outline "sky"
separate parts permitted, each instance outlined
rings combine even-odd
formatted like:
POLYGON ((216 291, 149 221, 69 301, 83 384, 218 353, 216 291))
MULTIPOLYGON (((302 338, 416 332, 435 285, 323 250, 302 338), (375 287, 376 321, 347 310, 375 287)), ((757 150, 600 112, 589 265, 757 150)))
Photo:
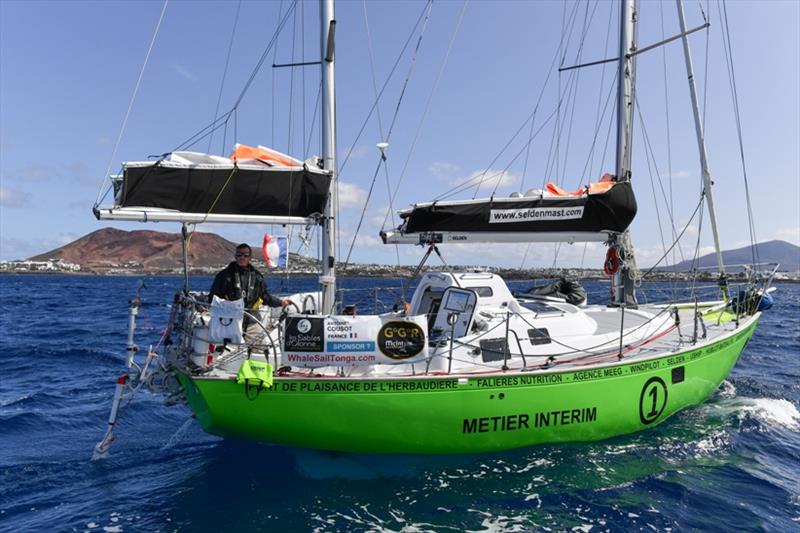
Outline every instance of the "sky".
MULTIPOLYGON (((97 222, 90 211, 109 167, 116 174, 124 161, 137 161, 175 149, 244 95, 228 128, 198 141, 190 150, 227 155, 235 142, 268 145, 302 159, 321 151, 315 102, 319 84, 318 67, 271 68, 272 64, 316 60, 319 55, 317 3, 298 3, 246 92, 242 91, 291 3, 287 1, 169 1, 145 68, 141 70, 164 5, 163 1, 0 1, 0 260, 21 259, 50 250, 103 227, 179 231, 179 225, 97 222)), ((382 246, 377 231, 398 221, 391 211, 436 198, 475 175, 491 176, 477 193, 474 187, 451 199, 526 191, 552 181, 572 190, 613 170, 613 64, 557 73, 553 68, 615 56, 618 19, 616 2, 435 1, 428 14, 425 1, 340 1, 336 8, 338 162, 340 169, 339 260, 346 258, 362 212, 364 217, 350 261, 417 264, 425 251, 418 246, 382 246), (377 143, 388 139, 387 162, 380 167, 377 143), (376 111, 370 114, 378 91, 385 83, 376 111)), ((746 171, 757 241, 780 239, 800 243, 800 1, 707 1, 686 3, 687 26, 701 25, 704 10, 712 27, 691 37, 723 249, 750 243, 742 159, 746 171), (727 15, 743 146, 740 151, 724 46, 727 15)), ((631 229, 640 265, 652 265, 672 242, 672 231, 686 231, 671 259, 691 256, 698 242, 702 253, 712 250, 708 219, 691 219, 700 197, 700 169, 680 40, 638 56, 633 178, 640 211, 631 229)), ((604 245, 486 245, 442 247, 447 263, 520 267, 601 265, 604 245)), ((639 47, 678 33, 674 2, 644 1, 640 9, 639 47)), ((209 224, 200 227, 236 242, 260 243, 263 233, 287 234, 287 228, 209 224)), ((291 250, 314 256, 319 252, 316 233, 304 243, 293 228, 291 250)))

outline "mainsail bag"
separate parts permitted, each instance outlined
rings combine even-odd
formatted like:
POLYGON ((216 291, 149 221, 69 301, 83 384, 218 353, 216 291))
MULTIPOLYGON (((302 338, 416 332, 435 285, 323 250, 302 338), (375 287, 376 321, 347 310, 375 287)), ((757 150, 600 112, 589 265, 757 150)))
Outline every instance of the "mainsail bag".
POLYGON ((127 164, 124 169, 120 207, 145 207, 171 209, 186 213, 204 213, 242 215, 261 215, 306 217, 324 211, 330 180, 328 173, 307 167, 289 169, 251 166, 218 165, 190 166, 161 161, 147 164, 127 164))
POLYGON ((294 217, 303 218, 323 213, 327 200, 331 176, 328 172, 319 168, 317 157, 304 162, 266 147, 254 147, 237 144, 230 158, 195 152, 172 152, 158 161, 130 162, 124 164, 121 180, 115 182, 115 208, 134 208, 171 210, 186 214, 294 217))
POLYGON ((598 193, 589 192, 580 195, 568 194, 561 196, 545 195, 532 197, 498 198, 465 201, 437 202, 415 205, 412 209, 399 213, 405 222, 398 229, 403 233, 440 232, 502 232, 506 233, 523 232, 610 232, 619 233, 625 230, 635 217, 637 206, 630 182, 619 182, 598 193))

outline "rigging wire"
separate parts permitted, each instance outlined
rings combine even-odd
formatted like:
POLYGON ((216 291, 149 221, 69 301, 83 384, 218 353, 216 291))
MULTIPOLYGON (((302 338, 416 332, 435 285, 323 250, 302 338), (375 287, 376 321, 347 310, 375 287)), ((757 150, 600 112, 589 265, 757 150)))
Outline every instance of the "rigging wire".
POLYGON ((721 3, 723 12, 721 17, 724 21, 722 26, 723 42, 731 92, 733 103, 734 112, 744 184, 750 236, 752 260, 754 265, 760 262, 757 246, 757 241, 751 202, 744 149, 739 106, 738 101, 738 92, 734 70, 732 46, 730 38, 730 33, 727 12, 727 6, 724 0, 721 3))
MULTIPOLYGON (((558 78, 558 93, 559 97, 557 109, 556 123, 554 128, 544 172, 542 176, 542 182, 541 187, 543 190, 551 172, 555 171, 555 178, 556 182, 560 181, 557 173, 559 169, 556 161, 558 161, 560 152, 560 145, 563 127, 562 122, 562 105, 568 106, 572 86, 576 73, 575 71, 570 71, 566 87, 562 92, 562 75, 559 69, 558 78)), ((558 67, 563 67, 565 63, 568 50, 568 45, 578 20, 577 12, 581 2, 576 2, 572 12, 569 18, 570 24, 567 28, 566 9, 566 3, 562 12, 562 30, 559 48, 562 52, 562 56, 558 67)))
MULTIPOLYGON (((385 153, 381 150, 381 156, 378 161, 359 219, 345 260, 342 268, 344 269, 349 265, 352 252, 366 213, 374 188, 378 174, 382 165, 386 166, 386 160, 385 153)), ((368 48, 371 76, 375 101, 378 101, 378 90, 375 70, 373 48, 369 24, 366 0, 362 3, 368 48)), ((381 142, 388 142, 396 118, 410 77, 410 71, 399 98, 388 134, 384 136, 380 107, 376 107, 376 115, 381 142)), ((420 38, 412 60, 412 69, 416 59, 416 52, 419 48, 420 38)), ((397 263, 400 264, 398 245, 395 243, 395 250, 397 257, 397 263)), ((388 181, 388 171, 386 171, 386 176, 388 181)), ((388 209, 392 210, 391 203, 388 209)))
MULTIPOLYGON (((368 53, 374 97, 377 102, 379 93, 378 88, 375 67, 373 46, 369 22, 366 0, 363 0, 362 4, 363 8, 365 28, 366 32, 368 48, 368 53)), ((382 159, 384 163, 384 174, 390 213, 392 226, 394 226, 394 207, 391 201, 391 187, 388 168, 388 163, 382 150, 382 159)), ((377 113, 378 129, 381 142, 387 142, 384 135, 381 113, 379 108, 376 108, 377 113)), ((395 243, 394 248, 396 259, 396 264, 400 266, 399 244, 395 243)), ((405 295, 405 284, 401 282, 401 294, 405 295)))
MULTIPOLYGON (((287 113, 287 129, 286 154, 292 154, 292 129, 294 125, 294 99, 295 67, 289 67, 289 74, 288 100, 287 113)), ((290 56, 293 64, 297 62, 296 51, 296 44, 298 17, 298 11, 295 8, 292 19, 292 25, 291 48, 290 56)))
MULTIPOLYGON (((234 22, 232 28, 224 67, 215 109, 213 117, 217 117, 218 115, 230 61, 236 30, 238 23, 242 0, 238 0, 237 6, 234 18, 234 22)), ((207 153, 211 153, 211 148, 213 140, 213 130, 209 138, 207 153)), ((222 152, 224 153, 225 147, 223 140, 222 152)))
MULTIPOLYGON (((591 167, 591 162, 593 161, 599 132, 614 91, 614 83, 611 83, 605 105, 602 104, 605 81, 606 68, 603 66, 599 86, 594 133, 590 150, 585 164, 581 174, 580 186, 586 179, 587 169, 591 167)), ((613 10, 609 9, 609 15, 604 50, 608 53, 611 31, 613 10)), ((580 58, 582 54, 583 43, 588 32, 587 24, 585 21, 584 26, 584 31, 581 40, 581 44, 576 55, 576 64, 580 62, 580 58)), ((528 242, 520 265, 520 269, 523 268, 532 244, 528 242)), ((588 247, 588 243, 584 243, 580 266, 581 270, 584 265, 585 258, 588 247)), ((553 267, 555 267, 560 246, 557 246, 554 256, 553 267)), ((546 180, 547 171, 543 177, 542 189, 546 180)), ((567 158, 565 155, 564 162, 564 166, 566 170, 567 158)), ((575 105, 573 103, 572 112, 572 116, 574 116, 575 105)), ((572 119, 571 117, 570 130, 571 131, 572 119)), ((592 15, 592 20, 594 16, 594 9, 592 15)))
MULTIPOLYGON (((575 111, 577 107, 577 97, 582 69, 576 69, 575 81, 572 86, 571 91, 572 95, 571 100, 568 127, 563 158, 563 164, 561 170, 557 170, 556 175, 561 177, 559 185, 563 184, 566 177, 567 165, 571 143, 575 111)), ((597 9, 598 3, 594 3, 594 8, 589 15, 589 4, 587 0, 586 7, 583 18, 584 19, 582 32, 574 60, 575 64, 579 64, 582 60, 584 48, 589 29, 597 9)))
MULTIPOLYGON (((524 153, 527 148, 538 136, 556 115, 558 108, 556 107, 547 117, 534 134, 513 157, 508 165, 501 170, 487 177, 487 179, 491 179, 495 177, 501 177, 516 160, 524 153)), ((478 174, 445 192, 436 197, 433 201, 437 201, 451 197, 472 187, 484 177, 480 174, 478 174)))
POLYGON ((257 75, 260 71, 270 52, 276 44, 280 35, 290 16, 294 11, 298 0, 294 0, 291 5, 277 25, 276 29, 261 55, 257 63, 231 109, 219 117, 177 146, 172 151, 176 151, 189 148, 204 138, 216 129, 227 124, 227 121, 232 117, 234 121, 234 131, 238 130, 237 121, 238 117, 237 114, 238 108, 246 95, 257 75))
MULTIPOLYGON (((657 167, 656 158, 651 145, 647 136, 646 129, 644 125, 644 120, 638 104, 637 109, 639 116, 643 139, 645 139, 645 156, 651 187, 654 208, 656 215, 657 222, 662 249, 665 253, 667 249, 658 201, 653 173, 653 168, 660 182, 660 174, 657 167)), ((676 299, 674 282, 671 283, 673 300, 676 299)))
MULTIPOLYGON (((272 68, 271 75, 271 115, 270 146, 276 146, 275 139, 276 96, 277 92, 276 87, 276 70, 272 68)), ((280 0, 278 7, 278 19, 282 19, 283 7, 283 0, 280 0)), ((273 64, 277 64, 278 43, 276 43, 273 52, 273 64)))
MULTIPOLYGON (((676 218, 673 209, 672 198, 667 195, 667 191, 664 187, 663 180, 655 162, 656 159, 654 150, 646 127, 644 118, 637 100, 635 108, 639 116, 644 142, 646 148, 645 153, 649 153, 653 160, 653 164, 656 170, 656 175, 661 193, 671 225, 673 239, 676 239, 677 231, 675 225, 676 218)), ((683 251, 679 243, 678 248, 680 251, 681 259, 684 259, 683 251)), ((657 210, 657 215, 659 214, 657 210)))
MULTIPOLYGON (((671 143, 670 112, 668 84, 668 68, 666 56, 666 47, 661 47, 664 96, 665 130, 666 144, 669 199, 670 210, 674 212, 673 166, 672 168, 671 143)), ((662 41, 666 39, 666 35, 664 23, 664 14, 663 3, 659 3, 661 35, 662 41)), ((673 220, 672 229, 673 233, 672 237, 675 238, 675 229, 673 220)), ((681 259, 683 259, 682 249, 679 244, 678 249, 681 254, 681 259)), ((672 263, 675 264, 676 260, 675 254, 673 253, 672 263)), ((661 222, 659 217, 659 229, 661 232, 661 222)), ((655 191, 653 191, 654 196, 655 201, 655 191)), ((663 234, 662 236, 662 246, 663 244, 663 234)), ((651 176, 651 185, 652 183, 652 174, 651 176)))
POLYGON ((693 213, 680 233, 677 238, 666 252, 662 255, 660 259, 643 274, 639 277, 643 281, 669 254, 673 248, 680 240, 691 224, 697 214, 701 209, 705 198, 705 192, 703 191, 700 195, 700 199, 693 213))
MULTIPOLYGON (((556 63, 561 56, 560 65, 563 65, 564 59, 561 52, 564 48, 564 32, 562 29, 562 38, 554 54, 553 59, 548 70, 548 74, 540 92, 533 110, 496 155, 482 173, 472 177, 466 182, 456 186, 439 197, 439 198, 452 196, 451 191, 461 192, 463 186, 469 184, 466 188, 470 188, 477 177, 476 190, 472 197, 475 200, 483 183, 483 179, 497 160, 498 160, 509 147, 528 123, 531 122, 531 132, 535 124, 535 118, 540 104, 556 63)), ((498 183, 503 174, 494 174, 488 178, 490 179, 495 176, 499 176, 498 183)), ((571 16, 577 11, 578 4, 576 3, 571 16)), ((564 4, 564 13, 566 13, 566 4, 564 4)), ((530 147, 530 141, 525 147, 530 147)), ((524 174, 523 176, 523 185, 524 183, 524 174)), ((529 137, 532 139, 533 135, 529 137)))
POLYGON ((699 266, 700 246, 701 240, 705 206, 702 204, 700 209, 700 213, 698 219, 698 228, 694 256, 692 260, 692 268, 693 274, 690 294, 693 298, 695 295, 695 290, 699 274, 699 266))
POLYGON ((169 0, 165 0, 149 45, 127 109, 106 170, 102 178, 94 206, 97 207, 102 200, 101 198, 104 188, 103 186, 110 173, 118 149, 121 141, 142 80, 162 22, 164 17, 169 0))
MULTIPOLYGON (((403 166, 393 193, 390 199, 390 203, 393 203, 405 176, 407 170, 419 138, 433 99, 440 83, 451 52, 457 36, 460 30, 469 1, 465 0, 462 7, 456 26, 452 34, 444 57, 440 66, 432 88, 429 94, 419 123, 403 166)), ((389 212, 387 211, 382 227, 384 227, 389 216, 389 212)))
POLYGON ((400 62, 418 27, 424 21, 423 29, 427 24, 427 20, 430 15, 430 10, 432 6, 432 0, 428 0, 420 14, 416 22, 397 57, 393 66, 382 87, 378 98, 373 103, 365 118, 362 122, 361 126, 353 142, 350 146, 346 153, 345 159, 339 169, 339 175, 341 175, 355 149, 355 147, 364 131, 373 113, 377 108, 379 102, 400 62))
MULTIPOLYGON (((381 137, 382 141, 387 142, 391 136, 405 94, 416 65, 416 61, 428 24, 432 10, 433 2, 429 0, 411 32, 380 92, 376 96, 372 107, 356 139, 348 152, 345 164, 350 156, 373 111, 376 111, 380 120, 380 109, 378 105, 382 94, 389 82, 420 22, 424 14, 424 19, 409 65, 389 129, 385 138, 381 137)), ((347 267, 370 200, 381 165, 386 163, 385 153, 382 151, 379 161, 372 179, 368 194, 363 206, 357 226, 353 236, 343 268, 347 267)), ((393 209, 393 198, 389 194, 389 204, 387 216, 384 220, 384 227, 389 214, 393 209)), ((370 61, 372 66, 372 56, 371 39, 368 34, 370 53, 370 61)), ((374 66, 372 72, 373 85, 376 89, 374 66)), ((368 25, 365 5, 365 23, 368 25)), ((399 252, 396 247, 396 251, 399 265, 399 252)))

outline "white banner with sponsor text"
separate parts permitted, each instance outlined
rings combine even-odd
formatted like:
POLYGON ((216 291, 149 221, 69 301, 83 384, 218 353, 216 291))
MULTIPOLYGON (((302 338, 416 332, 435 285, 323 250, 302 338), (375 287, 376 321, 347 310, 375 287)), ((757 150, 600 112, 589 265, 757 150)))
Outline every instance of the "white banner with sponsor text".
POLYGON ((408 317, 401 317, 392 314, 365 316, 325 316, 289 315, 283 324, 282 349, 282 364, 299 367, 354 366, 407 363, 422 361, 428 357, 427 332, 427 317, 423 315, 408 317))

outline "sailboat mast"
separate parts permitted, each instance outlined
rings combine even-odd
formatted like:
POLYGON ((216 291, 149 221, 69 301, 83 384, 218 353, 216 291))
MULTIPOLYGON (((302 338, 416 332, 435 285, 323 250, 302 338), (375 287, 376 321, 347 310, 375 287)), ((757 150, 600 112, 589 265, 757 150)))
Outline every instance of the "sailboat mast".
MULTIPOLYGON (((689 42, 687 33, 682 0, 676 0, 678 14, 682 38, 688 81, 692 104, 698 146, 700 158, 702 179, 704 186, 704 195, 707 203, 721 283, 724 281, 725 273, 718 233, 712 190, 713 183, 708 166, 706 149, 695 81, 693 74, 693 67, 689 42)), ((727 287, 722 285, 724 299, 728 298, 727 287)))
POLYGON ((617 130, 616 172, 617 181, 630 181, 630 169, 632 141, 632 124, 634 100, 635 59, 629 55, 635 50, 636 28, 636 0, 621 0, 620 43, 618 69, 617 130))
MULTIPOLYGON (((635 96, 635 58, 630 55, 636 50, 637 17, 636 0, 621 0, 621 8, 618 74, 617 123, 616 177, 619 182, 631 180, 632 127, 635 96)), ((632 250, 628 229, 623 234, 613 239, 612 245, 618 249, 623 265, 614 275, 614 290, 613 305, 636 304, 633 283, 629 275, 628 259, 632 259, 632 250)))
POLYGON ((331 173, 330 191, 324 212, 322 246, 322 271, 319 279, 322 289, 322 303, 321 310, 323 314, 333 313, 336 293, 335 252, 335 233, 336 229, 335 212, 337 187, 336 162, 335 56, 334 49, 335 25, 333 0, 321 0, 321 51, 322 103, 321 107, 322 119, 321 123, 323 168, 331 173))

